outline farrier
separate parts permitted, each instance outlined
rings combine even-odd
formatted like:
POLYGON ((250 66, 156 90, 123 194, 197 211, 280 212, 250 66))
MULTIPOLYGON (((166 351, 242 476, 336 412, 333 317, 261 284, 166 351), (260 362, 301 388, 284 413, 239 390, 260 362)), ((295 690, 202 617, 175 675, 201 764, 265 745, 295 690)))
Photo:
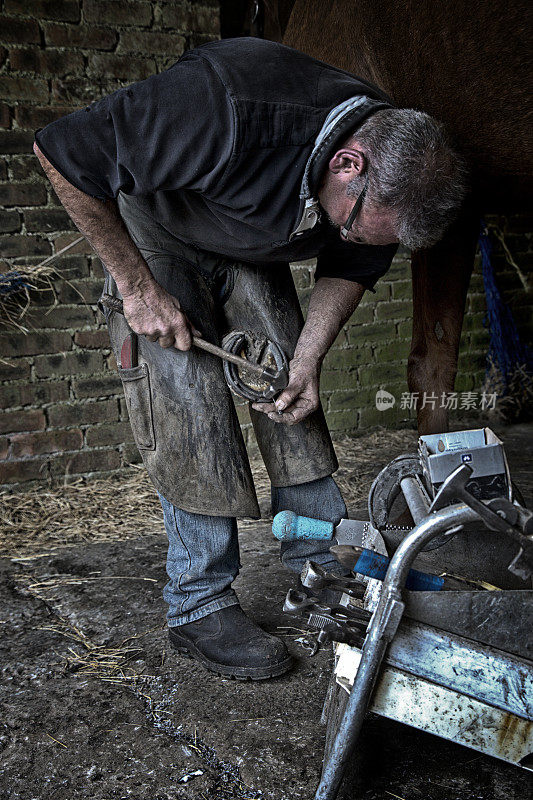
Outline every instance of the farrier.
MULTIPOLYGON (((99 255, 106 269, 104 292, 122 299, 125 316, 106 311, 112 347, 119 362, 122 344, 132 332, 139 335, 137 363, 120 368, 135 439, 162 504, 169 544, 165 596, 170 642, 221 674, 260 679, 282 674, 292 663, 284 644, 244 616, 231 585, 240 569, 236 518, 260 515, 243 439, 219 360, 190 346, 192 332, 216 343, 231 328, 267 335, 290 356, 289 385, 274 403, 254 404, 249 412, 271 482, 273 512, 286 509, 338 523, 347 511, 332 474, 338 466, 318 396, 320 368, 327 351, 363 296, 389 268, 399 242, 414 248, 433 245, 456 215, 464 195, 464 167, 438 122, 419 112, 397 108, 378 87, 277 43, 243 38, 210 43, 187 53, 170 69, 119 91, 38 131, 35 149, 63 205, 99 255), (288 263, 317 256, 315 282, 304 326, 288 263)), ((333 570, 340 568, 324 545, 298 542, 283 544, 281 556, 286 567, 298 573, 308 557, 333 570)))

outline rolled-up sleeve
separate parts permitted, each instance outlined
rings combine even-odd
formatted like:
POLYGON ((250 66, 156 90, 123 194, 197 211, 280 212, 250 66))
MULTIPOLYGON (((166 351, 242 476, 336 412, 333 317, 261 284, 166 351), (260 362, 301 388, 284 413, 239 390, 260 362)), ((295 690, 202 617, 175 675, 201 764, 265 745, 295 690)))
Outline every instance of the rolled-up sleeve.
POLYGON ((148 195, 158 191, 187 188, 200 192, 211 186, 224 171, 232 152, 234 125, 232 108, 223 85, 206 60, 201 58, 185 58, 166 71, 118 91, 41 129, 36 135, 37 144, 50 163, 73 185, 87 194, 102 199, 117 197, 118 191, 133 195, 148 195))
POLYGON ((337 234, 335 238, 330 237, 327 244, 321 250, 317 258, 317 265, 315 273, 315 281, 323 277, 341 278, 359 283, 372 292, 376 283, 389 269, 398 246, 394 244, 382 246, 341 242, 337 234))

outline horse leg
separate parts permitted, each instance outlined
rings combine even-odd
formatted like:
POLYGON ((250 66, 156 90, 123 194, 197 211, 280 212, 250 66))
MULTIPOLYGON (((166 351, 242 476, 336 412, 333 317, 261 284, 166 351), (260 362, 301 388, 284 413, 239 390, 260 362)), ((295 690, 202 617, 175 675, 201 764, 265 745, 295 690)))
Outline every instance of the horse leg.
POLYGON ((408 361, 408 384, 410 393, 417 393, 417 414, 419 435, 448 431, 448 412, 442 403, 442 395, 453 391, 457 369, 458 354, 467 292, 474 259, 479 227, 479 219, 469 214, 463 216, 434 248, 413 253, 411 262, 413 291, 413 328, 411 349, 408 361))

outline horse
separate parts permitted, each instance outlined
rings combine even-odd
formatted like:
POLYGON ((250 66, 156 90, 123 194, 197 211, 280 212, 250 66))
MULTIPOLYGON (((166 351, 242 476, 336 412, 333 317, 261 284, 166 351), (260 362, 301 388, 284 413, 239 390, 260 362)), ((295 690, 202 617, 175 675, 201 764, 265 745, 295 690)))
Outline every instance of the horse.
MULTIPOLYGON (((471 169, 471 190, 460 215, 436 246, 411 253, 411 266, 413 293, 413 331, 407 370, 408 389, 422 398, 424 392, 438 396, 453 391, 467 294, 479 233, 480 216, 485 212, 509 214, 521 210, 531 195, 533 164, 529 55, 531 51, 532 5, 524 0, 408 0, 266 0, 252 4, 260 12, 255 23, 255 33, 280 42, 375 83, 400 106, 425 111, 444 123, 471 169)), ((416 408, 419 434, 448 431, 448 411, 436 405, 416 408)))

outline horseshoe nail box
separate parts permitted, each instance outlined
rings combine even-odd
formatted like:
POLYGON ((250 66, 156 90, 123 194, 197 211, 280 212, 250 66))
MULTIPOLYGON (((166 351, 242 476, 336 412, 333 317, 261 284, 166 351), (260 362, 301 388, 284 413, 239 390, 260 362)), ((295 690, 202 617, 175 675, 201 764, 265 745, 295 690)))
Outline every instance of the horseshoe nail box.
POLYGON ((511 485, 509 469, 502 442, 489 427, 438 434, 424 435, 419 438, 419 454, 426 485, 434 497, 442 483, 449 474, 463 463, 467 463, 473 470, 472 476, 467 485, 470 492, 479 499, 489 499, 503 496, 511 499, 511 485))

